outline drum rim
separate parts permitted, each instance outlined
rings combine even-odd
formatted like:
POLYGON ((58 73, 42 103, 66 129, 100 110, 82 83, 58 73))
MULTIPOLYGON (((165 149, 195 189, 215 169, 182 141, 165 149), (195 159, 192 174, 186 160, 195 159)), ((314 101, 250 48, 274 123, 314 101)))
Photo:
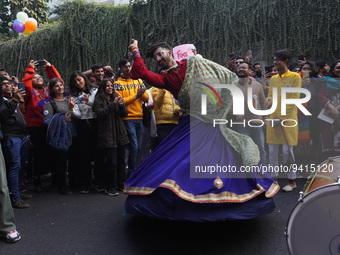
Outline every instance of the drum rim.
MULTIPOLYGON (((327 159, 318 164, 317 167, 318 167, 325 164, 330 162, 334 162, 337 159, 339 159, 338 163, 339 162, 340 164, 340 156, 333 156, 335 157, 330 157, 327 159)), ((307 182, 309 178, 313 178, 317 173, 318 172, 314 172, 312 175, 311 173, 307 179, 307 182)), ((330 185, 336 184, 338 183, 332 183, 334 184, 329 184, 322 186, 322 187, 330 185)), ((306 196, 313 191, 308 191, 308 193, 303 196, 306 196)), ((305 190, 301 191, 304 193, 305 193, 305 190)), ((319 187, 315 189, 316 191, 319 187)))
MULTIPOLYGON (((293 213, 297 207, 301 204, 301 200, 305 199, 305 198, 314 193, 322 189, 329 188, 335 188, 335 186, 337 186, 339 190, 340 186, 340 184, 338 183, 332 183, 334 184, 330 184, 319 187, 311 191, 297 201, 289 215, 285 228, 285 233, 284 231, 287 246, 288 248, 289 254, 293 254, 292 251, 292 250, 289 244, 289 236, 290 236, 288 232, 289 232, 289 227, 288 227, 293 214, 293 213)), ((340 159, 340 156, 339 157, 340 159)))

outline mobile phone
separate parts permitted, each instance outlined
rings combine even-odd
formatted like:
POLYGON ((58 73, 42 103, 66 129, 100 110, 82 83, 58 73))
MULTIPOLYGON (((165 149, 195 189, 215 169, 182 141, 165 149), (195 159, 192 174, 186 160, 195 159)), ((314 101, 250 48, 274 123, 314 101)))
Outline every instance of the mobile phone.
POLYGON ((247 56, 252 56, 252 50, 248 50, 247 52, 247 56))
POLYGON ((107 70, 109 71, 105 71, 105 75, 106 75, 111 78, 114 74, 111 70, 107 70))
POLYGON ((82 97, 79 97, 75 98, 71 98, 76 101, 76 104, 84 104, 84 98, 82 97))
POLYGON ((271 72, 272 66, 265 66, 265 73, 271 72))
POLYGON ((39 63, 38 64, 37 66, 44 66, 45 65, 45 61, 43 60, 36 60, 34 61, 39 63))
POLYGON ((305 78, 309 78, 309 74, 310 75, 308 71, 304 71, 306 72, 302 72, 302 77, 305 78))
POLYGON ((18 85, 18 90, 23 89, 21 90, 25 91, 25 86, 24 82, 19 82, 18 85))
POLYGON ((234 59, 234 55, 235 57, 234 53, 229 53, 229 57, 230 59, 234 59))
POLYGON ((304 61, 305 59, 304 55, 300 55, 299 57, 298 55, 298 60, 300 60, 304 61))

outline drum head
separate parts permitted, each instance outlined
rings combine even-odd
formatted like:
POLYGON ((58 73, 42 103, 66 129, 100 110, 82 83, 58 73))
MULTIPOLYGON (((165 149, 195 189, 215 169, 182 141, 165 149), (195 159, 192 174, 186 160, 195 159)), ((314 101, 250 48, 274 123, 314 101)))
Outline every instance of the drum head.
POLYGON ((340 186, 337 184, 332 184, 317 189, 309 193, 300 201, 295 206, 289 218, 286 229, 287 241, 289 250, 292 255, 321 254, 340 254, 340 186))

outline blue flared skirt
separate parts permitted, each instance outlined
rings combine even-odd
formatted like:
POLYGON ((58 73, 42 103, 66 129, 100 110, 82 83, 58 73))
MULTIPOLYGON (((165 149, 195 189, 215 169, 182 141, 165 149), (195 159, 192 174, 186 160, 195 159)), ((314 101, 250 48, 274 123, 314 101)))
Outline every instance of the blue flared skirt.
POLYGON ((269 174, 260 172, 233 172, 229 171, 217 173, 206 172, 204 166, 228 166, 238 170, 242 168, 242 158, 234 149, 221 133, 220 129, 192 117, 186 115, 171 133, 129 177, 123 190, 128 195, 125 205, 126 213, 172 220, 205 221, 211 221, 235 219, 248 219, 264 215, 273 211, 275 207, 272 197, 280 188, 274 181, 269 174), (198 175, 196 169, 201 170, 198 175))

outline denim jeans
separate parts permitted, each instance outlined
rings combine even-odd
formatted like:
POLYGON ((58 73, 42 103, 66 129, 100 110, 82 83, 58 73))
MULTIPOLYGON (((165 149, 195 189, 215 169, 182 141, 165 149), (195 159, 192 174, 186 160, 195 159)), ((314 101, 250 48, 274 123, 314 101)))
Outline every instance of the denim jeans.
POLYGON ((12 192, 12 199, 15 203, 20 197, 20 187, 23 181, 24 176, 25 172, 25 167, 27 166, 28 156, 28 141, 26 137, 21 138, 19 137, 6 137, 4 143, 4 151, 6 156, 8 175, 7 177, 8 181, 8 185, 12 192))
POLYGON ((130 175, 136 168, 137 166, 137 161, 139 152, 141 148, 142 139, 143 135, 143 124, 142 119, 131 119, 129 120, 125 120, 124 122, 126 130, 128 135, 129 141, 129 152, 128 165, 130 175))
POLYGON ((264 146, 264 141, 265 141, 264 137, 264 133, 262 127, 238 126, 237 128, 237 132, 251 137, 256 145, 257 145, 260 153, 260 164, 265 165, 267 164, 265 147, 264 146))

